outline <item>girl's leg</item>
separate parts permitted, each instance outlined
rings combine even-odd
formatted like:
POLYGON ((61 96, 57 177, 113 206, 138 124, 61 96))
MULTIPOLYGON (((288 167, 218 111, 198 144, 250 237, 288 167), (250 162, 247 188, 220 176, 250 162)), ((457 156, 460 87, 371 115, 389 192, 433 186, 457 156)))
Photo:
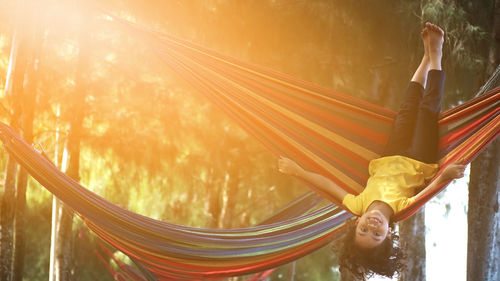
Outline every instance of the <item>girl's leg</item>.
POLYGON ((391 131, 382 156, 401 155, 408 156, 408 148, 411 146, 417 118, 419 105, 423 95, 424 89, 422 85, 413 81, 411 81, 408 86, 405 96, 401 104, 395 119, 394 120, 391 131))
POLYGON ((429 51, 427 38, 428 32, 425 27, 421 34, 424 45, 424 55, 420 64, 413 76, 409 84, 404 98, 401 104, 396 117, 394 121, 390 135, 382 156, 399 155, 409 156, 408 150, 412 143, 413 137, 415 130, 415 126, 418 115, 418 109, 426 84, 428 68, 430 67, 428 51, 429 51))
POLYGON ((428 163, 437 163, 439 137, 438 126, 438 119, 441 108, 441 104, 444 86, 445 75, 441 70, 442 48, 444 32, 438 27, 429 23, 425 26, 428 31, 430 68, 432 69, 428 72, 427 85, 422 101, 419 108, 413 141, 409 152, 409 156, 420 161, 428 163))
POLYGON ((438 123, 438 119, 440 110, 445 77, 444 72, 437 70, 430 70, 428 77, 428 87, 425 91, 418 113, 414 136, 411 147, 407 156, 426 163, 437 163, 439 138, 438 123))

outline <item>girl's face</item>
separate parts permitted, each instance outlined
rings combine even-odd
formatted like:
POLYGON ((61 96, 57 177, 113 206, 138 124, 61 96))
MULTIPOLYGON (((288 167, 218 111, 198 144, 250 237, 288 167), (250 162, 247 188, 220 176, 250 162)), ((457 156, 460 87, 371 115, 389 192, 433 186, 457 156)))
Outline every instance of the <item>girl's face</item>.
POLYGON ((358 219, 355 234, 355 243, 360 246, 364 248, 373 248, 381 244, 387 237, 390 233, 389 221, 380 211, 376 210, 372 210, 365 213, 358 219))

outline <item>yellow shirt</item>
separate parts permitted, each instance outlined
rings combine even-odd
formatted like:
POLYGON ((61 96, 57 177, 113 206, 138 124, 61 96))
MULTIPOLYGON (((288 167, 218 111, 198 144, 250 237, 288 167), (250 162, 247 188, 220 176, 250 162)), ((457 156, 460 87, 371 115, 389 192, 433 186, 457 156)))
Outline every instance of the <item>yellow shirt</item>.
POLYGON ((438 164, 428 164, 406 157, 397 155, 384 157, 372 160, 369 165, 369 171, 370 177, 365 188, 360 194, 356 196, 349 194, 344 198, 342 203, 353 213, 357 215, 361 215, 365 213, 370 204, 376 200, 386 202, 393 210, 395 214, 415 200, 412 198, 420 188, 424 186, 426 181, 434 177, 438 169, 438 164))

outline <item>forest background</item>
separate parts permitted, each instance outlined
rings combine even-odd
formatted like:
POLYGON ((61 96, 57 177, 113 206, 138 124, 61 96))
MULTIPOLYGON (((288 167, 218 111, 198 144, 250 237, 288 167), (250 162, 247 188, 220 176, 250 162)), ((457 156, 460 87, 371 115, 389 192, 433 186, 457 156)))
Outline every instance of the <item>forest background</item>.
MULTIPOLYGON (((270 0, 240 1, 218 0, 150 1, 112 0, 100 1, 18 0, 2 1, 0 13, 0 85, 2 85, 0 118, 22 132, 25 139, 41 145, 53 161, 88 188, 109 200, 133 211, 157 219, 185 225, 214 228, 234 228, 255 225, 308 190, 302 183, 278 173, 276 158, 160 61, 146 43, 132 33, 112 22, 103 12, 109 12, 147 27, 197 43, 242 60, 268 67, 340 92, 393 109, 398 105, 403 91, 423 52, 419 34, 425 21, 435 22, 446 30, 444 66, 447 76, 444 110, 472 98, 498 64, 498 42, 495 38, 495 21, 498 17, 499 1, 430 0, 414 1, 270 0)), ((0 171, 5 181, 2 190, 2 280, 46 280, 57 273, 50 271, 51 224, 66 221, 67 248, 63 268, 71 268, 62 280, 114 280, 94 254, 99 241, 72 212, 52 200, 52 196, 34 180, 28 178, 25 192, 22 185, 24 175, 8 176, 8 171, 18 170, 9 161, 6 153, 0 153, 0 171), (53 205, 63 209, 59 218, 52 214, 53 205), (12 275, 7 274, 7 268, 14 268, 12 275), (9 185, 17 178, 16 188, 9 185), (9 253, 9 236, 12 246, 9 253)), ((268 280, 338 280, 337 259, 329 246, 297 262, 292 271, 287 265, 275 271, 268 280)), ((422 234, 409 231, 403 239, 422 242, 422 234)), ((422 213, 410 223, 410 229, 422 229, 422 213)), ((414 267, 425 262, 425 255, 417 248, 414 267)), ((483 167, 492 176, 498 178, 498 171, 483 167)))

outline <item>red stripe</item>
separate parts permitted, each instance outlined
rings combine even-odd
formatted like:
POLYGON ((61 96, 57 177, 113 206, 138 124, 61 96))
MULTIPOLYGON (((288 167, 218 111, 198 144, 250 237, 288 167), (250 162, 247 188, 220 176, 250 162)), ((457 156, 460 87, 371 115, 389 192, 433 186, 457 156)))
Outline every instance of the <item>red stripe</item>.
POLYGON ((481 96, 477 98, 471 100, 461 105, 444 112, 441 114, 440 123, 443 125, 461 120, 465 116, 469 115, 474 112, 480 110, 485 107, 489 106, 495 103, 500 100, 500 88, 499 88, 492 91, 485 96, 481 96))
POLYGON ((440 149, 444 149, 448 145, 477 127, 486 120, 486 121, 493 116, 499 113, 500 111, 500 107, 495 109, 495 110, 484 115, 480 118, 464 127, 459 130, 454 131, 440 139, 440 149))
POLYGON ((495 89, 494 89, 489 92, 482 95, 469 100, 462 104, 442 112, 442 116, 445 117, 452 115, 468 107, 475 107, 479 104, 483 105, 484 107, 484 103, 489 104, 491 104, 500 99, 500 87, 495 89))

